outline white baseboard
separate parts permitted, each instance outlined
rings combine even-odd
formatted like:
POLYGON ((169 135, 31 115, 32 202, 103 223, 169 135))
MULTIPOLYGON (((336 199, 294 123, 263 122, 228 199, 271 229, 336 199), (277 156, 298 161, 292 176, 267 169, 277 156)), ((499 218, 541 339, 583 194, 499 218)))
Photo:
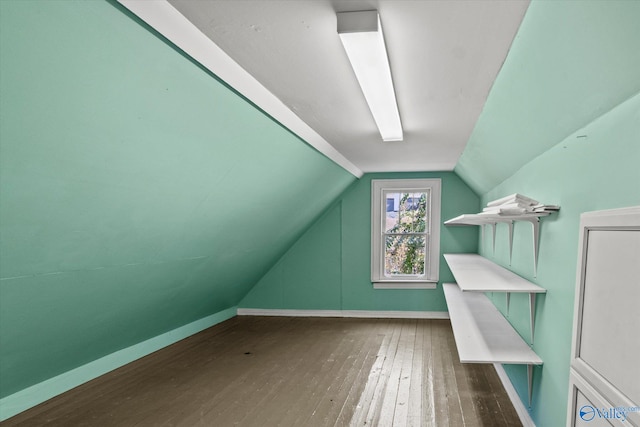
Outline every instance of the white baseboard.
POLYGON ((510 399, 524 427, 536 427, 527 409, 517 393, 506 372, 501 364, 495 363, 494 367, 510 399))
POLYGON ((385 318, 428 319, 449 319, 449 314, 445 311, 381 311, 359 310, 304 310, 282 309, 267 309, 237 308, 237 314, 247 316, 280 316, 303 317, 340 317, 363 318, 385 318))
POLYGON ((79 367, 0 399, 0 421, 5 420, 69 390, 129 363, 210 327, 236 316, 237 306, 227 309, 129 347, 118 351, 79 367))

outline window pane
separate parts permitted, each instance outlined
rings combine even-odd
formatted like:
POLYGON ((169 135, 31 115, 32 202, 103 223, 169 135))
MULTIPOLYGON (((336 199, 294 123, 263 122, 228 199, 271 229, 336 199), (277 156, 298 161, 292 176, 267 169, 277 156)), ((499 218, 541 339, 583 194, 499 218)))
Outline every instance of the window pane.
POLYGON ((385 233, 402 233, 423 232, 427 229, 425 218, 426 220, 427 193, 423 192, 418 192, 410 193, 407 192, 403 193, 386 193, 386 214, 385 233), (394 210, 390 211, 392 204, 394 210))
POLYGON ((426 241, 425 236, 403 235, 386 236, 385 240, 385 276, 404 275, 424 275, 424 269, 426 241))
POLYGON ((400 194, 396 193, 385 192, 384 196, 385 198, 385 217, 384 232, 394 232, 398 227, 399 210, 400 194))
POLYGON ((400 199, 399 204, 399 216, 398 227, 390 232, 398 233, 407 232, 412 232, 412 220, 410 214, 409 206, 410 200, 410 193, 400 193, 399 195, 400 199))
POLYGON ((426 213, 427 201, 427 193, 414 193, 412 202, 413 210, 413 232, 425 232, 427 228, 426 225, 427 211, 426 213))

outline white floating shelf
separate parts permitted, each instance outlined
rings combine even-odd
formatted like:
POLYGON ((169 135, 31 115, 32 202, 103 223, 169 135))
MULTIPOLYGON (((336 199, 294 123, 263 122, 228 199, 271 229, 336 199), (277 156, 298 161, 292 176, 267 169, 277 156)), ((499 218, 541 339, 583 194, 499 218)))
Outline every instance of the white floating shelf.
POLYGON ((506 292, 506 299, 507 313, 509 312, 510 298, 510 293, 529 293, 529 313, 531 329, 531 343, 534 339, 535 317, 535 296, 539 293, 547 293, 545 289, 500 266, 477 254, 444 254, 445 259, 456 280, 459 287, 462 291, 477 292, 506 292))
POLYGON ((538 365, 543 363, 540 358, 519 335, 497 309, 491 301, 483 293, 463 293, 455 283, 445 283, 443 286, 456 343, 461 363, 495 363, 518 364, 531 364, 538 365))
POLYGON ((446 221, 445 221, 444 225, 476 225, 493 224, 499 222, 524 221, 534 221, 541 217, 548 216, 550 212, 541 212, 537 213, 528 213, 517 215, 486 214, 464 214, 446 221))
POLYGON ((541 365, 543 362, 537 354, 533 351, 483 293, 462 292, 456 283, 444 283, 443 287, 459 356, 461 363, 491 363, 514 364, 526 364, 527 368, 529 392, 529 403, 531 401, 533 365, 541 365))
MULTIPOLYGON (((461 226, 476 225, 480 226, 489 225, 492 227, 492 244, 494 254, 495 252, 495 247, 496 223, 506 223, 509 228, 509 263, 511 263, 513 244, 513 222, 520 221, 528 222, 532 225, 533 237, 534 271, 534 276, 537 276, 538 249, 539 247, 539 218, 548 216, 551 212, 533 212, 516 215, 488 214, 483 213, 475 214, 464 214, 446 221, 444 224, 448 226, 461 226)), ((484 242, 484 227, 481 227, 482 235, 482 239, 484 242)))
POLYGON ((444 254, 445 259, 455 278, 461 290, 465 291, 486 292, 509 292, 538 293, 546 293, 547 290, 537 285, 477 254, 444 254))

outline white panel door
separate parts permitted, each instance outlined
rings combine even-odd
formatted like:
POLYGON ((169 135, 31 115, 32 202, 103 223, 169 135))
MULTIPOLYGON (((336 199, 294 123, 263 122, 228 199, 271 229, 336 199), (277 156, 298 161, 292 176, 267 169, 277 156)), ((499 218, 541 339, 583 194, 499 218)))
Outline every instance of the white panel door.
POLYGON ((572 351, 567 426, 640 426, 640 207, 607 211, 586 213, 581 216, 572 351))

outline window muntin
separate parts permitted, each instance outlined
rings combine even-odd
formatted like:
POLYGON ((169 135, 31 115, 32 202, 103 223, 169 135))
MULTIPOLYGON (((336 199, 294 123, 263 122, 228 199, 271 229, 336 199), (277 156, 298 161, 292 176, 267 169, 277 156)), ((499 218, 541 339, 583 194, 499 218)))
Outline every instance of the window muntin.
POLYGON ((424 283, 435 283, 438 279, 440 201, 440 179, 413 179, 411 180, 372 180, 372 282, 403 283, 413 282, 424 283))

